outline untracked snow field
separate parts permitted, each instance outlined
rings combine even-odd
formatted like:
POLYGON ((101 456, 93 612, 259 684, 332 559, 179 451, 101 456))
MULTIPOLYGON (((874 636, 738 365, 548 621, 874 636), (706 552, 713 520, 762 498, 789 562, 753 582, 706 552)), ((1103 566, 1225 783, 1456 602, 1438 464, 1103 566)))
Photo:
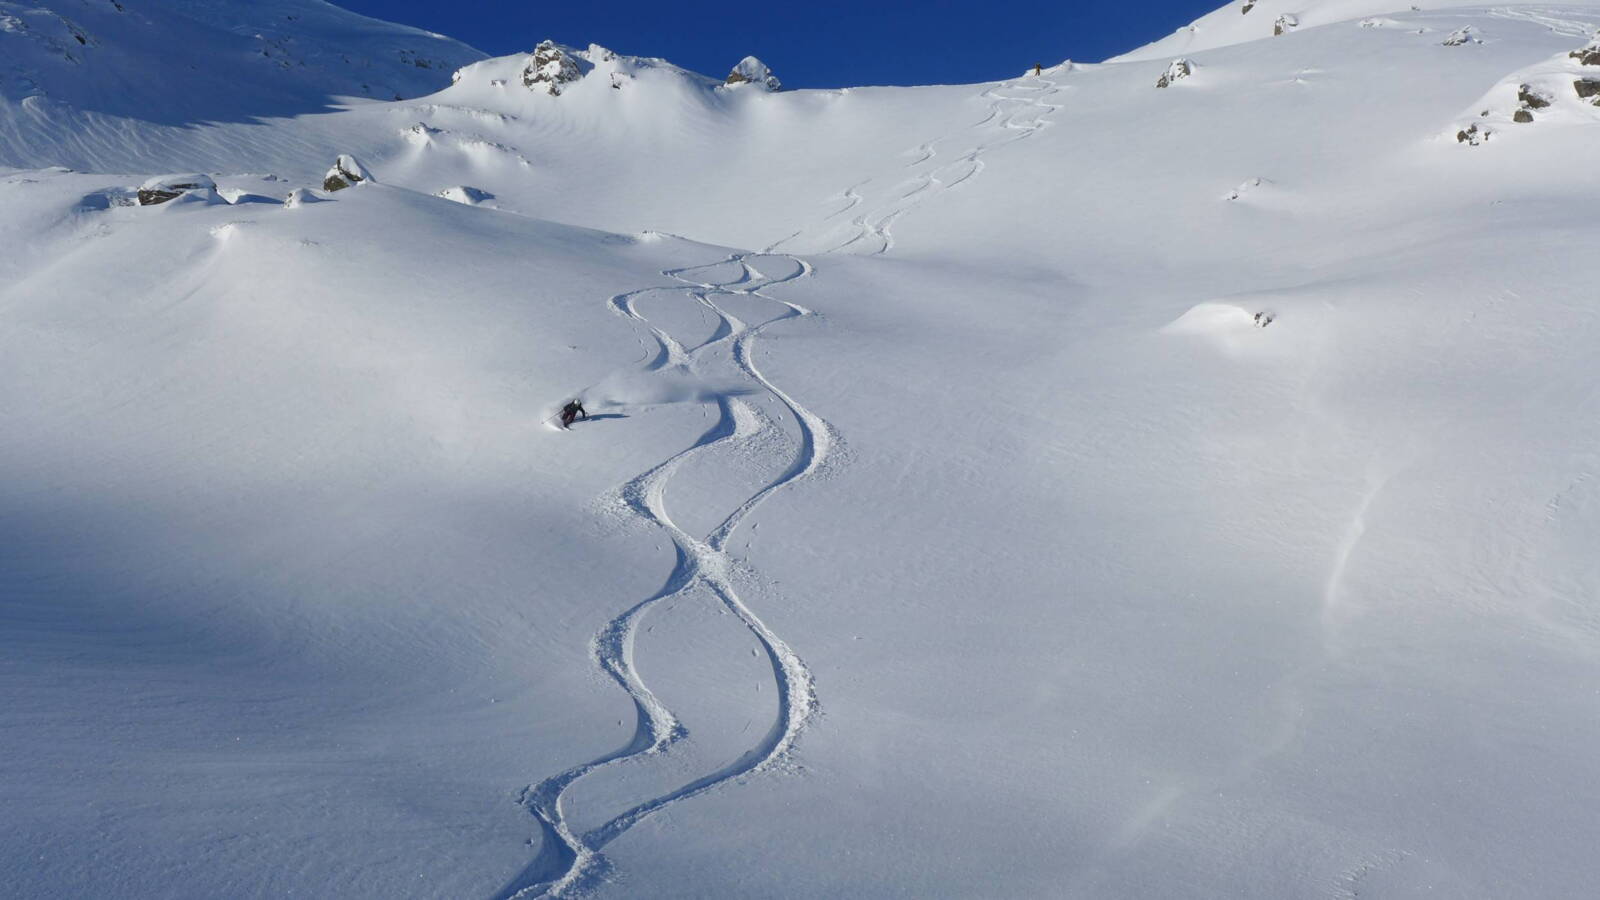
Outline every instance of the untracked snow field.
MULTIPOLYGON (((1163 41, 1100 65, 1065 63, 990 84, 771 93, 598 48, 562 50, 574 80, 534 81, 529 55, 483 60, 453 41, 317 9, 297 47, 325 48, 354 33, 378 77, 418 79, 413 43, 467 64, 433 94, 386 101, 304 73, 181 123, 139 111, 145 95, 80 84, 147 59, 109 17, 69 65, 35 44, 0 80, 0 897, 953 897, 1552 898, 1594 893, 1600 745, 1600 168, 1599 50, 1600 2, 1400 5, 1387 0, 1234 3, 1163 41), (191 170, 216 180, 165 204, 135 205, 147 178, 191 170), (333 193, 321 181, 339 153, 356 155, 373 179, 333 193), (590 416, 561 431, 556 411, 577 396, 590 416)), ((231 77, 265 78, 247 48, 198 42, 148 62, 166 82, 191 52, 231 77)), ((44 12, 0 2, 0 54, 44 33, 44 12)), ((149 16, 176 23, 194 4, 149 0, 149 16)))

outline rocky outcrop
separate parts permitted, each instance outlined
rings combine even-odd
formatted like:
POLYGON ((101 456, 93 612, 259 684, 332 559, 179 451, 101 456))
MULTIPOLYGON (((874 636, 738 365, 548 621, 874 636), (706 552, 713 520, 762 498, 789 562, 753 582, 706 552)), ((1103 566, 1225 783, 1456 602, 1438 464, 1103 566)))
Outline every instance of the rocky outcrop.
POLYGON ((1178 81, 1189 77, 1193 74, 1194 66, 1189 60, 1180 58, 1172 61, 1166 71, 1157 81, 1156 87, 1162 89, 1167 88, 1178 81))
POLYGON ((556 97, 562 94, 566 86, 576 82, 584 76, 576 60, 552 41, 547 40, 538 44, 522 73, 522 81, 525 87, 556 97))
POLYGON ((1275 22, 1274 27, 1274 36, 1281 36, 1298 27, 1299 23, 1297 16, 1290 14, 1281 15, 1275 22))
POLYGON ((1522 84, 1519 88, 1518 95, 1518 101, 1525 107, 1531 109, 1541 109, 1548 108, 1551 104, 1552 98, 1526 84, 1522 84))
POLYGON ((1577 60, 1580 65, 1591 66, 1600 66, 1600 34, 1597 34, 1593 40, 1583 48, 1573 51, 1568 55, 1572 59, 1577 60))
POLYGON ((1600 106, 1600 79, 1579 79, 1574 82, 1574 89, 1579 99, 1592 99, 1595 105, 1600 106))
POLYGON ((204 174, 183 174, 152 177, 142 184, 137 191, 137 201, 139 206, 151 206, 168 202, 192 191, 203 192, 215 196, 216 186, 214 180, 204 174))
POLYGON ((372 181, 372 175, 353 156, 344 153, 338 157, 333 167, 326 173, 322 187, 324 191, 335 192, 365 182, 372 181))
POLYGON ((1489 140, 1493 132, 1485 126, 1481 127, 1475 122, 1457 133, 1457 141, 1472 146, 1477 146, 1489 140))
POLYGON ((1453 32, 1442 42, 1443 46, 1450 47, 1461 46, 1469 44, 1481 44, 1482 40, 1478 38, 1472 26, 1466 26, 1453 32))
POLYGON ((1247 14, 1254 9, 1257 0, 1246 0, 1241 9, 1241 14, 1247 14))
POLYGON ((1514 123, 1527 124, 1534 121, 1533 111, 1548 108, 1552 102, 1551 97, 1527 84, 1521 84, 1519 88, 1517 98, 1520 106, 1513 114, 1512 119, 1514 123))
POLYGON ((768 67, 757 58, 752 56, 747 56, 736 65, 727 77, 724 84, 729 86, 745 84, 754 84, 762 87, 766 90, 775 92, 781 89, 781 83, 768 67))

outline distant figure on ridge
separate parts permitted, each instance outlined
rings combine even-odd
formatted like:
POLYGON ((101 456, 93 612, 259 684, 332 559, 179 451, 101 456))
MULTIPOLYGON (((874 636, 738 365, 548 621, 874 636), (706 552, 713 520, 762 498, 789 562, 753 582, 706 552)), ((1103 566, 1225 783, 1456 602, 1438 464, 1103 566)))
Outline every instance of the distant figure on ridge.
POLYGON ((1037 77, 1042 76, 1042 64, 1036 62, 1034 69, 1034 75, 1037 77))
POLYGON ((570 426, 580 415, 585 421, 589 418, 579 399, 574 399, 564 406, 561 411, 561 428, 570 430, 570 426))

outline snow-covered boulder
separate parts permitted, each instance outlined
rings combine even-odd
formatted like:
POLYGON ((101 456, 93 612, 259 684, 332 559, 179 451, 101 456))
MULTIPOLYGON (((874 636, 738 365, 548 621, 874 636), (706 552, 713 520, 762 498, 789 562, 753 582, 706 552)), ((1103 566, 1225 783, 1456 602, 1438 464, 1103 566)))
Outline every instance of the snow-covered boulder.
POLYGON ((1600 106, 1600 79, 1585 79, 1577 79, 1574 84, 1575 91, 1579 99, 1592 99, 1595 105, 1600 106))
POLYGON ((1600 66, 1600 32, 1585 47, 1571 52, 1569 57, 1578 61, 1579 65, 1594 66, 1600 66))
POLYGON ((464 185, 450 187, 436 192, 436 196, 469 206, 474 206, 494 198, 494 194, 478 188, 464 185))
POLYGON ((1474 28, 1469 25, 1452 32, 1442 43, 1443 46, 1452 47, 1470 44, 1481 44, 1482 40, 1478 37, 1474 28))
POLYGON ((431 143, 435 137, 444 134, 443 129, 437 128, 422 122, 418 122, 401 132, 402 137, 412 143, 421 145, 431 143))
POLYGON ((1248 194, 1262 187, 1267 183, 1266 179, 1259 177, 1254 177, 1245 181, 1226 195, 1226 199, 1230 201, 1237 201, 1244 197, 1248 194))
POLYGON ((1156 84, 1157 88, 1167 88, 1178 81, 1189 77, 1193 74, 1194 66, 1189 60, 1180 58, 1173 60, 1166 71, 1158 80, 1156 84))
POLYGON ((584 75, 576 60, 552 41, 546 40, 538 44, 522 72, 522 81, 525 87, 559 97, 565 86, 581 79, 584 75))
POLYGON ((297 209, 312 203, 324 202, 324 199, 311 190, 303 188, 297 188, 290 192, 283 204, 286 208, 297 209))
POLYGON ((334 192, 372 180, 370 172, 357 160, 351 155, 341 154, 334 165, 326 174, 323 183, 323 191, 334 192))
POLYGON ((211 177, 201 174, 178 174, 152 177, 138 187, 137 196, 139 206, 149 206, 165 203, 192 191, 201 192, 215 197, 216 185, 211 177))
POLYGON ((1281 16, 1275 21, 1274 28, 1274 36, 1281 36, 1298 27, 1299 23, 1298 17, 1292 14, 1286 14, 1281 16))
POLYGON ((777 91, 781 89, 781 82, 762 61, 753 56, 747 56, 735 66, 725 80, 726 85, 754 84, 762 86, 768 91, 777 91))

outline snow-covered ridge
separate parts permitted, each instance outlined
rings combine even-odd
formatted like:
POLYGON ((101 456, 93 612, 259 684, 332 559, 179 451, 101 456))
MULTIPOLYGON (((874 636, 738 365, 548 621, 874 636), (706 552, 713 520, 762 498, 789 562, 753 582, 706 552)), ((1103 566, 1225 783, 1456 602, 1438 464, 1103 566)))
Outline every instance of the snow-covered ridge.
POLYGON ((749 57, 739 63, 724 83, 658 58, 622 55, 594 43, 582 49, 545 40, 530 53, 511 55, 483 61, 457 71, 452 77, 452 85, 466 89, 446 92, 443 97, 460 97, 467 94, 483 97, 482 87, 503 88, 514 84, 551 97, 560 97, 569 90, 577 87, 594 99, 605 89, 624 90, 639 79, 659 85, 675 84, 682 88, 710 89, 756 82, 770 90, 776 90, 780 83, 759 60, 749 57))
POLYGON ((1193 53, 1280 36, 1317 27, 1341 24, 1359 24, 1371 19, 1371 24, 1392 23, 1403 17, 1412 28, 1427 28, 1429 19, 1439 13, 1476 12, 1520 17, 1548 24, 1553 30, 1580 27, 1600 15, 1600 0, 1508 0, 1490 5, 1482 0, 1437 0, 1416 5, 1399 0, 1235 0, 1179 29, 1165 38, 1116 57, 1110 61, 1138 61, 1193 53), (1578 18, 1563 14, 1562 10, 1576 11, 1578 18))
POLYGON ((317 0, 61 0, 40 4, 0 0, 0 160, 37 157, 54 145, 68 145, 101 129, 118 130, 115 121, 174 127, 204 122, 246 122, 269 116, 292 116, 329 108, 340 98, 392 99, 428 94, 447 84, 449 72, 484 55, 450 38, 361 16, 317 0))

